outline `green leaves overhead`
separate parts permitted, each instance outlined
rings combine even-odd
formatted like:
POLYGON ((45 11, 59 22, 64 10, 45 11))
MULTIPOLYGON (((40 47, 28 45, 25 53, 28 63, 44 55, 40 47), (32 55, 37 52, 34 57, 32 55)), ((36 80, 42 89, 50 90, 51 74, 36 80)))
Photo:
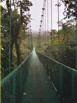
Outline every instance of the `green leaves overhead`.
POLYGON ((19 1, 17 2, 17 6, 22 8, 23 11, 30 11, 30 8, 28 7, 32 6, 32 3, 31 2, 27 0, 22 0, 24 1, 19 1))
POLYGON ((73 17, 77 18, 77 0, 60 0, 65 4, 65 8, 66 6, 64 13, 67 15, 65 16, 69 18, 73 16, 73 17))
POLYGON ((19 42, 21 38, 19 38, 21 34, 22 38, 23 37, 22 32, 20 35, 20 33, 24 27, 24 32, 27 28, 27 26, 30 21, 31 15, 29 14, 30 8, 31 5, 32 7, 32 3, 28 0, 2 0, 0 1, 5 3, 5 8, 1 6, 1 25, 2 29, 1 27, 2 37, 2 49, 3 47, 2 56, 2 66, 4 73, 4 75, 7 75, 9 72, 9 68, 13 67, 14 62, 15 63, 20 64, 21 60, 22 60, 21 56, 20 43, 22 42, 19 42), (9 63, 10 65, 12 67, 9 67, 9 63))

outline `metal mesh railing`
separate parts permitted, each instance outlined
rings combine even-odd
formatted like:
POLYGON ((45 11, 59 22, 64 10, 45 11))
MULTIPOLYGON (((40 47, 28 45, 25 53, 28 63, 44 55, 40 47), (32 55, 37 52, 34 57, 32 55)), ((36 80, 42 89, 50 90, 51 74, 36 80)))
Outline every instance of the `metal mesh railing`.
POLYGON ((1 89, 2 87, 1 91, 3 93, 1 93, 2 95, 1 98, 2 96, 1 101, 3 103, 21 103, 23 94, 24 83, 26 82, 27 77, 28 73, 28 69, 27 66, 30 56, 24 60, 17 68, 6 77, 2 80, 1 85, 1 89))
MULTIPOLYGON (((77 101, 77 70, 76 70, 73 68, 71 68, 53 59, 49 58, 46 56, 42 55, 38 53, 37 53, 40 60, 43 64, 47 72, 48 76, 50 80, 51 83, 52 81, 52 84, 57 94, 60 98, 61 99, 61 103, 76 103, 77 101)), ((23 63, 19 65, 19 67, 12 72, 5 78, 2 81, 2 85, 1 83, 2 89, 2 103, 22 103, 22 98, 24 94, 24 85, 25 85, 28 74, 28 67, 30 60, 29 62, 30 58, 30 55, 27 59, 22 62, 23 63)))
POLYGON ((61 103, 76 103, 77 101, 77 70, 73 68, 71 68, 53 59, 38 53, 37 53, 39 57, 40 60, 43 64, 46 69, 47 73, 50 78, 50 80, 52 83, 54 87, 54 88, 56 91, 58 95, 59 97, 60 95, 61 103))

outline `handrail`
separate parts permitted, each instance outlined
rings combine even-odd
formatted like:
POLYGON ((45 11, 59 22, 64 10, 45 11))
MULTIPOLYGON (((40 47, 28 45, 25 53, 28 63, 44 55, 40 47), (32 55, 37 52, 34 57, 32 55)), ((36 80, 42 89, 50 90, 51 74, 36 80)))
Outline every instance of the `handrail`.
POLYGON ((52 87, 53 85, 54 89, 59 97, 60 97, 61 103, 65 102, 63 101, 68 101, 70 103, 69 101, 72 100, 70 101, 74 101, 74 99, 77 103, 77 87, 76 83, 77 79, 77 70, 68 66, 67 66, 62 63, 61 63, 54 59, 42 54, 37 52, 37 54, 40 60, 41 60, 45 67, 47 71, 48 76, 50 76, 50 79, 49 77, 51 84, 52 82, 52 87))
POLYGON ((17 67, 10 73, 4 78, 1 80, 1 84, 2 86, 5 82, 6 81, 10 78, 8 77, 12 77, 20 68, 23 64, 27 61, 31 54, 25 58, 22 62, 21 65, 20 63, 18 67, 17 67))
POLYGON ((74 68, 68 66, 56 60, 45 55, 37 52, 37 54, 41 54, 40 55, 45 57, 49 59, 50 60, 51 60, 56 63, 61 65, 72 71, 77 72, 77 70, 74 68))

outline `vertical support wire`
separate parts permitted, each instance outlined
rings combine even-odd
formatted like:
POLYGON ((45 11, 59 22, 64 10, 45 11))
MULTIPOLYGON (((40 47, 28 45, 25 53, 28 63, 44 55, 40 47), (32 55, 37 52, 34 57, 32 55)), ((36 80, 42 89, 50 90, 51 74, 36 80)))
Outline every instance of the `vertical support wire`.
POLYGON ((53 18, 53 13, 52 8, 53 4, 52 6, 52 0, 51 1, 51 33, 50 40, 51 38, 50 42, 52 40, 53 36, 52 28, 53 26, 52 20, 53 18))
POLYGON ((48 42, 48 28, 49 24, 48 26, 49 22, 49 10, 48 5, 49 7, 48 2, 48 0, 47 1, 47 38, 46 36, 47 41, 45 42, 48 42))
POLYGON ((59 0, 57 1, 58 3, 58 33, 59 31, 59 0))
POLYGON ((9 1, 10 5, 10 13, 9 11, 10 15, 9 13, 10 19, 10 27, 9 40, 9 71, 10 73, 11 65, 11 20, 12 22, 11 18, 12 14, 11 16, 11 0, 9 1))
MULTIPOLYGON (((1 8, 0 6, 0 12, 1 10, 0 15, 0 39, 1 37, 2 33, 1 26, 2 22, 1 19, 2 15, 1 12, 2 14, 1 8)), ((1 73, 0 78, 0 95, 2 95, 1 84, 1 78, 2 80, 1 76, 2 77, 1 65, 0 66, 0 75, 1 73)), ((0 40, 0 46, 1 44, 1 38, 0 40)), ((2 58, 1 55, 0 53, 0 57, 2 58)), ((1 99, 0 98, 0 103, 1 103, 1 99)), ((0 52, 1 54, 1 49, 0 52)), ((0 62, 1 63, 1 59, 0 62)))
POLYGON ((58 41, 59 39, 59 21, 60 17, 59 19, 60 15, 59 13, 60 13, 59 7, 60 8, 61 5, 59 0, 57 0, 57 4, 58 10, 58 41))
MULTIPOLYGON (((13 86, 12 84, 13 88, 12 90, 13 98, 13 103, 15 103, 16 99, 16 75, 14 75, 13 80, 13 86)), ((15 9, 16 11, 15 0, 13 0, 14 11, 15 9)), ((15 32, 15 26, 14 28, 14 34, 15 32)))
MULTIPOLYGON (((75 34, 77 34, 77 16, 75 20, 76 24, 76 27, 75 34)), ((75 68, 77 69, 77 47, 76 50, 76 64, 75 68)), ((77 40, 77 37, 76 38, 77 40)))
MULTIPOLYGON (((30 25, 28 23, 28 35, 27 33, 28 37, 28 49, 30 49, 31 45, 30 36, 30 25)), ((29 11, 28 10, 27 15, 29 15, 29 11)), ((29 55, 29 50, 28 52, 29 55)))
POLYGON ((51 37, 50 37, 52 41, 53 37, 53 33, 52 28, 53 30, 53 20, 52 22, 53 18, 53 9, 52 5, 53 7, 52 1, 54 0, 51 0, 51 37))
MULTIPOLYGON (((46 8, 45 11, 45 41, 46 41, 46 20, 47 22, 46 17, 46 8)), ((45 42, 45 43, 46 43, 46 42, 45 42)))
POLYGON ((30 26, 30 37, 31 45, 30 43, 31 47, 31 51, 33 47, 32 35, 31 24, 30 26))

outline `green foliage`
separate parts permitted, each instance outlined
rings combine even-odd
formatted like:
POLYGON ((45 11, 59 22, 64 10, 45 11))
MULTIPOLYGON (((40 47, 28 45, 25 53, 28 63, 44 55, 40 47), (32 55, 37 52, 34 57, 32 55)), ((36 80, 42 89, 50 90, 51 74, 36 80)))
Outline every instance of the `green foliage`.
POLYGON ((67 17, 70 18, 72 16, 76 18, 77 18, 77 0, 60 0, 65 4, 66 10, 65 8, 64 15, 65 13, 67 17))
POLYGON ((27 26, 30 21, 30 16, 32 16, 26 13, 26 12, 30 11, 30 6, 32 6, 32 3, 28 0, 17 1, 14 0, 10 2, 10 0, 2 0, 6 2, 6 5, 7 9, 3 9, 5 8, 1 7, 2 14, 1 21, 2 23, 1 25, 2 29, 1 27, 2 36, 1 34, 2 42, 2 48, 3 48, 1 52, 2 52, 2 70, 4 74, 5 77, 9 72, 9 62, 10 64, 9 59, 11 62, 11 67, 14 67, 14 61, 17 61, 17 65, 18 64, 20 63, 22 59, 21 58, 20 47, 20 43, 22 42, 19 42, 20 40, 19 41, 19 37, 20 33, 22 38, 20 38, 21 39, 23 38, 22 35, 23 37, 22 33, 19 32, 22 31, 24 28, 24 32, 27 28, 27 26), (14 50, 12 49, 16 49, 16 57, 14 58, 14 50), (20 13, 17 11, 20 10, 20 13), (17 59, 18 60, 15 60, 13 59, 17 59))
POLYGON ((1 23, 2 21, 1 26, 2 27, 1 30, 2 33, 1 38, 1 47, 2 45, 1 54, 2 57, 1 58, 2 64, 1 62, 2 69, 2 73, 5 72, 6 72, 7 75, 8 70, 7 70, 9 66, 9 44, 8 46, 9 42, 9 38, 8 40, 9 36, 9 30, 10 32, 9 27, 9 16, 6 16, 6 10, 2 7, 1 6, 2 13, 1 17, 2 15, 1 19, 1 23), (4 70, 4 68, 5 68, 5 69, 4 70))
POLYGON ((66 45, 73 40, 75 35, 76 35, 75 30, 75 26, 74 25, 70 25, 64 24, 63 23, 62 28, 63 29, 59 30, 59 35, 61 36, 60 40, 61 39, 61 37, 64 42, 65 44, 66 42, 66 45))
POLYGON ((61 28, 58 32, 54 32, 54 30, 52 34, 53 34, 52 36, 50 32, 50 36, 53 38, 51 38, 51 42, 49 46, 47 47, 45 51, 45 55, 49 55, 48 56, 57 60, 65 64, 66 65, 67 65, 74 68, 76 67, 76 55, 77 41, 76 37, 77 39, 77 37, 75 25, 72 25, 70 22, 68 26, 68 23, 64 23, 66 24, 62 24, 62 30, 61 28), (58 36, 57 35, 59 35, 59 39, 58 36))

